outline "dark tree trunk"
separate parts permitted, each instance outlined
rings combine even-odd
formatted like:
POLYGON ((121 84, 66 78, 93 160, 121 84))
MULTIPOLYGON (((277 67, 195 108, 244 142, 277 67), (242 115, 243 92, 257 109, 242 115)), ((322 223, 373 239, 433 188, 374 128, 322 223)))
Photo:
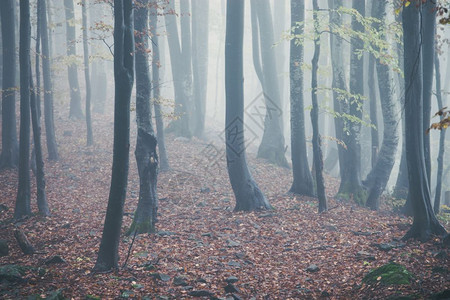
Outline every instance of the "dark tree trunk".
POLYGON ((192 136, 190 128, 189 108, 192 84, 191 73, 191 57, 185 56, 185 49, 182 50, 182 46, 179 41, 178 29, 174 6, 174 1, 169 1, 164 15, 166 27, 168 35, 168 40, 174 86, 175 106, 174 114, 178 118, 170 123, 168 130, 173 131, 177 135, 189 138, 192 136))
MULTIPOLYGON (((68 74, 70 93, 70 106, 69 117, 76 119, 83 119, 83 113, 81 107, 81 94, 79 86, 78 77, 77 65, 74 61, 68 64, 68 74)), ((64 0, 65 13, 66 21, 66 36, 67 56, 74 60, 77 58, 76 47, 75 19, 74 11, 74 7, 73 0, 64 0)))
POLYGON ((208 40, 209 28, 208 24, 209 16, 209 0, 192 0, 192 54, 193 80, 194 122, 194 135, 198 137, 202 137, 204 133, 205 123, 206 104, 208 75, 208 40))
POLYGON ((368 80, 370 108, 370 121, 373 126, 371 129, 371 151, 372 149, 371 162, 372 168, 374 167, 376 162, 379 149, 379 133, 377 105, 377 101, 375 87, 375 59, 373 55, 370 55, 368 64, 368 80))
POLYGON ((317 93, 317 75, 320 52, 320 33, 318 32, 319 22, 317 14, 319 11, 317 0, 313 0, 313 15, 315 32, 314 33, 314 52, 312 60, 312 66, 311 95, 312 103, 311 118, 313 133, 312 143, 313 145, 313 157, 315 169, 317 192, 319 203, 318 209, 319 213, 326 211, 328 209, 327 204, 327 200, 323 175, 323 156, 321 146, 321 138, 319 130, 319 109, 317 93))
MULTIPOLYGON (((270 162, 283 167, 289 167, 288 163, 285 157, 285 142, 282 130, 282 114, 279 85, 277 73, 275 51, 273 44, 275 43, 274 38, 272 17, 269 0, 251 0, 251 8, 256 16, 259 32, 253 39, 260 39, 259 48, 254 49, 258 54, 254 59, 255 65, 261 84, 263 91, 266 109, 266 113, 264 121, 264 131, 261 143, 258 149, 258 157, 266 159, 270 162)), ((254 42, 254 46, 259 46, 254 42)))
MULTIPOLYGON (((434 211, 437 215, 440 210, 441 197, 442 193, 442 183, 444 163, 445 145, 445 141, 446 129, 442 129, 440 132, 439 146, 437 162, 436 190, 434 202, 434 211)), ((442 97, 441 86, 441 81, 440 62, 438 54, 436 52, 435 57, 436 95, 439 110, 443 109, 444 106, 442 97)), ((441 118, 442 121, 442 115, 441 118)))
POLYGON ((87 21, 86 0, 82 0, 82 14, 83 38, 84 62, 84 69, 86 85, 86 93, 85 108, 86 116, 87 138, 87 146, 90 146, 94 144, 91 116, 91 82, 90 78, 89 57, 88 38, 87 34, 88 30, 87 21))
POLYGON ((30 122, 30 71, 31 67, 30 62, 30 43, 31 35, 30 12, 29 0, 22 0, 20 3, 20 33, 19 52, 20 74, 20 134, 19 157, 19 182, 14 214, 14 219, 18 219, 31 214, 30 195, 30 122))
MULTIPOLYGON (((347 148, 343 153, 343 163, 341 173, 341 182, 339 190, 339 196, 348 199, 352 198, 357 203, 361 205, 365 203, 367 194, 362 185, 361 180, 361 150, 360 139, 361 123, 357 122, 347 121, 348 132, 342 133, 343 141, 347 148)), ((355 38, 351 40, 350 59, 350 80, 349 89, 352 96, 348 100, 349 104, 345 101, 341 102, 342 113, 347 113, 353 117, 360 119, 362 118, 362 105, 361 101, 358 97, 364 95, 364 82, 363 59, 358 57, 358 51, 364 48, 362 39, 355 38)), ((363 16, 365 15, 365 1, 357 0, 353 0, 353 8, 363 16)), ((359 32, 365 31, 363 26, 353 15, 352 20, 352 30, 359 32)))
POLYGON ((0 168, 13 168, 17 167, 18 161, 18 145, 16 127, 16 110, 15 106, 16 82, 16 47, 15 24, 15 0, 0 0, 2 52, 2 103, 2 152, 0 158, 0 168))
POLYGON ((243 62, 243 42, 244 20, 244 1, 227 1, 226 43, 225 44, 225 78, 226 100, 226 122, 225 126, 227 167, 231 184, 236 198, 236 202, 235 211, 248 211, 266 209, 272 208, 269 203, 259 188, 249 172, 246 160, 244 138, 244 107, 243 62))
POLYGON ((402 15, 403 22, 404 44, 405 87, 407 87, 405 95, 405 110, 406 134, 406 154, 409 177, 409 198, 411 203, 413 214, 413 225, 403 238, 417 238, 421 240, 428 240, 432 234, 442 235, 445 234, 445 229, 441 226, 436 218, 431 206, 431 198, 429 185, 425 162, 424 143, 423 85, 424 81, 421 48, 422 43, 421 26, 422 4, 418 7, 412 5, 404 7, 402 15))
POLYGON ((157 29, 158 11, 157 5, 157 1, 152 3, 150 10, 150 27, 152 38, 152 45, 153 55, 152 59, 153 99, 155 115, 157 134, 157 140, 159 156, 160 171, 166 171, 170 169, 165 146, 164 127, 163 118, 163 114, 161 110, 160 99, 160 78, 159 69, 161 64, 160 51, 160 46, 158 34, 157 29))
MULTIPOLYGON (((398 130, 397 109, 392 95, 391 80, 388 65, 384 64, 377 60, 376 65, 379 90, 383 119, 384 128, 383 135, 383 142, 378 157, 374 166, 368 175, 365 184, 369 189, 367 201, 366 205, 374 210, 379 210, 379 198, 383 192, 389 179, 395 160, 395 156, 397 151, 398 141, 398 130)), ((380 20, 384 21, 387 1, 385 0, 372 1, 372 16, 380 20)), ((376 22, 375 29, 378 31, 382 30, 380 24, 376 22)), ((369 85, 374 83, 369 81, 369 85)))
POLYGON ((135 55, 136 81, 136 115, 138 131, 135 154, 138 170, 140 182, 139 187, 139 200, 132 224, 127 234, 155 232, 155 227, 158 207, 156 187, 157 183, 158 157, 156 153, 156 148, 157 144, 151 120, 151 109, 150 98, 151 84, 147 52, 148 46, 148 10, 149 0, 139 0, 135 2, 135 11, 134 15, 136 48, 135 55))
POLYGON ((133 7, 132 0, 114 0, 114 68, 115 90, 114 131, 113 160, 111 183, 108 204, 102 237, 97 259, 94 270, 100 272, 108 271, 118 267, 119 254, 118 249, 123 217, 123 209, 126 196, 129 164, 130 122, 130 101, 132 89, 134 81, 134 44, 133 7))
POLYGON ((43 67, 44 100, 45 129, 48 154, 50 160, 58 160, 58 151, 56 141, 54 125, 53 98, 52 84, 51 73, 50 61, 49 42, 49 37, 47 27, 47 15, 46 0, 38 0, 38 4, 40 7, 41 17, 41 21, 40 25, 41 29, 42 53, 43 57, 42 61, 43 67))
MULTIPOLYGON (((290 105, 291 145, 291 153, 293 177, 293 182, 289 192, 301 195, 314 196, 314 186, 312 176, 308 164, 306 143, 305 130, 304 100, 303 93, 303 72, 302 68, 304 51, 302 42, 297 43, 295 39, 290 40, 290 105)), ((292 34, 299 35, 304 32, 304 27, 300 27, 296 24, 304 21, 304 0, 291 0, 291 26, 293 30, 292 34)))
POLYGON ((37 199, 37 203, 40 214, 44 216, 49 216, 50 213, 46 196, 45 185, 46 185, 45 180, 44 163, 42 151, 41 140, 41 134, 40 115, 38 109, 37 93, 33 86, 32 73, 30 64, 30 88, 31 92, 30 99, 31 114, 33 134, 34 147, 36 170, 36 177, 37 199))

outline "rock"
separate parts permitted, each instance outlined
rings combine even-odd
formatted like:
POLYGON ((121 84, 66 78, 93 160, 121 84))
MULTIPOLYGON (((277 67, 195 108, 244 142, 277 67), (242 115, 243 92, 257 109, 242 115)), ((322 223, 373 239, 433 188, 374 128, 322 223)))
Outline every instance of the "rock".
POLYGON ((21 266, 15 265, 3 265, 5 266, 0 266, 0 281, 5 280, 11 282, 20 282, 24 281, 23 277, 25 274, 25 268, 21 266))
POLYGON ((206 202, 204 201, 202 201, 196 204, 198 205, 195 206, 199 207, 203 207, 207 206, 206 202))
POLYGON ((78 213, 76 214, 81 213, 80 209, 76 208, 71 211, 74 213, 78 213))
POLYGON ((171 277, 169 275, 161 273, 154 273, 150 275, 153 276, 155 278, 164 282, 168 282, 169 281, 171 277))
POLYGON ((186 281, 186 277, 184 276, 178 276, 173 279, 173 284, 176 286, 188 286, 188 283, 186 281))
POLYGON ((212 237, 212 233, 210 232, 205 233, 201 234, 201 236, 206 237, 212 237))
POLYGON ((183 286, 182 289, 185 290, 192 290, 193 288, 193 286, 187 285, 185 286, 183 286))
POLYGON ((188 295, 195 297, 213 297, 214 295, 215 294, 211 292, 206 290, 194 290, 189 292, 188 295))
POLYGON ((229 239, 225 242, 227 242, 227 246, 230 247, 238 247, 240 246, 240 242, 237 242, 230 239, 229 239))
POLYGON ((368 252, 364 251, 358 251, 356 257, 358 258, 372 261, 376 259, 374 255, 368 252))
POLYGON ((72 131, 67 130, 63 132, 63 136, 67 137, 72 136, 72 131))
POLYGON ((402 265, 392 262, 375 269, 371 271, 363 278, 362 282, 365 283, 370 284, 379 282, 386 285, 395 285, 410 284, 414 276, 402 265))
POLYGON ((373 244, 372 245, 383 251, 385 251, 387 252, 393 249, 397 248, 401 248, 405 247, 406 244, 401 242, 393 241, 389 243, 373 244))
POLYGON ((236 300, 242 300, 242 298, 236 294, 233 293, 232 296, 233 299, 236 300))
POLYGON ((239 259, 241 259, 245 258, 246 254, 241 252, 237 252, 239 253, 235 253, 235 257, 239 259))
POLYGON ((61 226, 62 228, 67 229, 71 227, 71 224, 69 223, 67 223, 61 226))
POLYGON ((276 216, 276 214, 274 213, 267 213, 259 215, 259 218, 268 218, 276 216))
POLYGON ((231 201, 231 199, 229 198, 224 198, 223 197, 222 202, 226 203, 230 203, 231 201))
POLYGON ((332 231, 337 232, 338 230, 338 228, 336 226, 332 225, 325 225, 324 228, 329 231, 332 231))
POLYGON ((307 269, 306 270, 306 271, 311 272, 315 272, 319 271, 319 267, 317 265, 313 264, 312 264, 310 265, 309 265, 307 269))
POLYGON ((203 187, 205 188, 201 188, 200 191, 202 193, 208 193, 212 190, 208 187, 203 187))
POLYGON ((202 278, 198 278, 196 281, 196 282, 201 283, 207 283, 206 279, 202 278))
POLYGON ((330 297, 331 296, 329 292, 325 291, 322 291, 321 293, 321 297, 330 297))
POLYGON ((354 231, 352 231, 353 234, 359 236, 369 236, 373 234, 370 232, 354 231))
POLYGON ((1 241, 0 239, 0 257, 4 256, 8 256, 9 254, 9 247, 7 241, 2 239, 1 241))
POLYGON ((55 264, 65 264, 66 262, 61 256, 57 255, 55 256, 54 256, 46 260, 45 263, 46 265, 55 264))
POLYGON ((313 282, 314 280, 313 279, 308 277, 308 278, 305 279, 306 282, 313 282))
POLYGON ((9 208, 5 205, 4 204, 0 204, 0 212, 7 211, 8 211, 9 208))
POLYGON ((230 261, 229 260, 228 265, 231 266, 239 268, 241 267, 241 264, 238 262, 234 261, 230 261))
POLYGON ((233 284, 229 283, 224 287, 225 293, 240 293, 240 292, 233 284))
POLYGON ((238 281, 238 278, 234 276, 230 276, 224 280, 228 283, 234 283, 238 281))
POLYGON ((176 233, 168 231, 161 230, 157 232, 158 235, 162 237, 167 236, 171 236, 176 235, 176 233))

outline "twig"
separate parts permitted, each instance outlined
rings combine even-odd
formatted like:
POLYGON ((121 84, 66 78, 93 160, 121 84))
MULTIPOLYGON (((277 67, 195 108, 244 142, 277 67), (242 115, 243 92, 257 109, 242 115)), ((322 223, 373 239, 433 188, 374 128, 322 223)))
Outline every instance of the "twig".
POLYGON ((131 251, 133 245, 135 240, 136 234, 137 236, 137 229, 135 229, 134 232, 133 238, 128 250, 127 256, 125 261, 122 267, 123 268, 125 268, 127 264, 131 251))

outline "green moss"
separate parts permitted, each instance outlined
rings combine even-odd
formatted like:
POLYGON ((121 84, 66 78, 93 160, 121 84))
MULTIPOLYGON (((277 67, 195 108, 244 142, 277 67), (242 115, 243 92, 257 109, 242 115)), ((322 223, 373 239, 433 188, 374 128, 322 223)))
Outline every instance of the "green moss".
POLYGON ((153 223, 150 217, 145 220, 137 222, 136 219, 136 214, 131 225, 129 229, 127 230, 126 235, 128 236, 132 235, 136 232, 137 234, 148 233, 154 233, 155 231, 155 227, 151 224, 153 223))
POLYGON ((379 282, 386 285, 395 285, 410 284, 413 276, 405 267, 399 264, 391 262, 378 268, 371 271, 362 279, 363 283, 369 284, 379 282))
POLYGON ((368 195, 368 194, 367 190, 362 187, 352 188, 352 187, 349 183, 342 185, 337 195, 336 196, 337 198, 344 201, 348 201, 352 200, 356 203, 361 206, 364 206, 366 202, 368 195))

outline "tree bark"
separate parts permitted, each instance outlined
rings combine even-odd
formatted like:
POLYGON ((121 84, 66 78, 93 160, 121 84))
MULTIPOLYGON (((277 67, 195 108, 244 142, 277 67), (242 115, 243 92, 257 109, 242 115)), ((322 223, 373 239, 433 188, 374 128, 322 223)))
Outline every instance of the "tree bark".
POLYGON ((86 87, 86 93, 85 106, 86 118, 87 138, 86 140, 87 146, 93 146, 94 142, 91 117, 91 82, 90 78, 89 57, 88 35, 87 34, 88 30, 87 21, 87 17, 86 0, 82 0, 82 15, 83 37, 84 63, 84 68, 86 87))
POLYGON ((445 229, 441 226, 436 218, 431 206, 431 197, 425 161, 424 142, 424 112, 423 93, 424 75, 422 61, 421 46, 423 42, 421 32, 421 26, 422 4, 417 7, 414 4, 404 8, 402 13, 404 38, 404 63, 405 85, 406 89, 405 98, 405 110, 406 134, 406 154, 409 177, 409 198, 412 206, 413 216, 413 225, 404 237, 404 239, 415 238, 424 241, 428 240, 432 234, 443 235, 446 233, 445 229))
POLYGON ((119 256, 118 249, 123 216, 123 208, 126 196, 129 164, 130 116, 130 102, 132 89, 134 81, 134 63, 133 65, 134 47, 133 8, 132 0, 114 0, 114 68, 115 90, 114 131, 113 161, 110 192, 102 237, 96 263, 94 267, 94 271, 103 272, 117 268, 119 256))
POLYGON ((227 1, 227 13, 226 32, 225 55, 226 119, 225 131, 226 141, 227 167, 230 180, 236 199, 235 211, 248 211, 266 209, 271 209, 270 205, 252 177, 248 169, 245 153, 244 134, 244 107, 243 62, 243 42, 244 20, 244 1, 227 1))
POLYGON ((52 81, 51 74, 50 59, 49 36, 47 26, 47 15, 46 0, 38 0, 38 5, 40 5, 41 19, 41 30, 42 52, 43 60, 42 58, 43 70, 44 96, 44 104, 45 126, 46 138, 48 154, 50 160, 58 160, 58 152, 55 135, 54 122, 52 81))
POLYGON ((75 119, 83 119, 83 113, 81 107, 81 94, 78 79, 78 74, 76 60, 77 59, 76 46, 75 20, 73 0, 64 0, 64 8, 66 20, 66 39, 67 55, 71 60, 68 65, 68 74, 70 93, 70 106, 69 117, 75 119))
POLYGON ((372 149, 371 162, 372 168, 375 166, 379 150, 379 133, 377 105, 377 99, 375 89, 375 60, 374 56, 370 54, 369 56, 368 69, 368 80, 370 108, 370 119, 372 127, 371 130, 371 151, 372 149))
POLYGON ((16 123, 16 110, 15 106, 16 82, 16 57, 15 12, 14 6, 15 0, 2 0, 0 4, 2 43, 2 94, 2 150, 0 158, 0 168, 13 168, 17 167, 19 158, 18 155, 18 145, 16 123))
POLYGON ((30 11, 29 0, 22 0, 20 3, 20 32, 19 53, 20 75, 20 134, 19 157, 19 178, 18 189, 14 213, 14 219, 19 219, 26 216, 31 215, 30 194, 30 134, 30 71, 31 67, 30 60, 30 44, 31 34, 30 11))
MULTIPOLYGON (((290 121, 291 131, 291 153, 293 177, 293 182, 289 192, 301 195, 314 196, 314 186, 312 176, 308 164, 306 143, 305 130, 304 100, 303 93, 303 72, 302 68, 304 56, 303 41, 297 42, 294 38, 290 42, 290 121)), ((292 34, 297 35, 301 35, 304 31, 304 27, 300 27, 296 24, 304 21, 304 0, 291 0, 291 26, 293 30, 292 34)))

